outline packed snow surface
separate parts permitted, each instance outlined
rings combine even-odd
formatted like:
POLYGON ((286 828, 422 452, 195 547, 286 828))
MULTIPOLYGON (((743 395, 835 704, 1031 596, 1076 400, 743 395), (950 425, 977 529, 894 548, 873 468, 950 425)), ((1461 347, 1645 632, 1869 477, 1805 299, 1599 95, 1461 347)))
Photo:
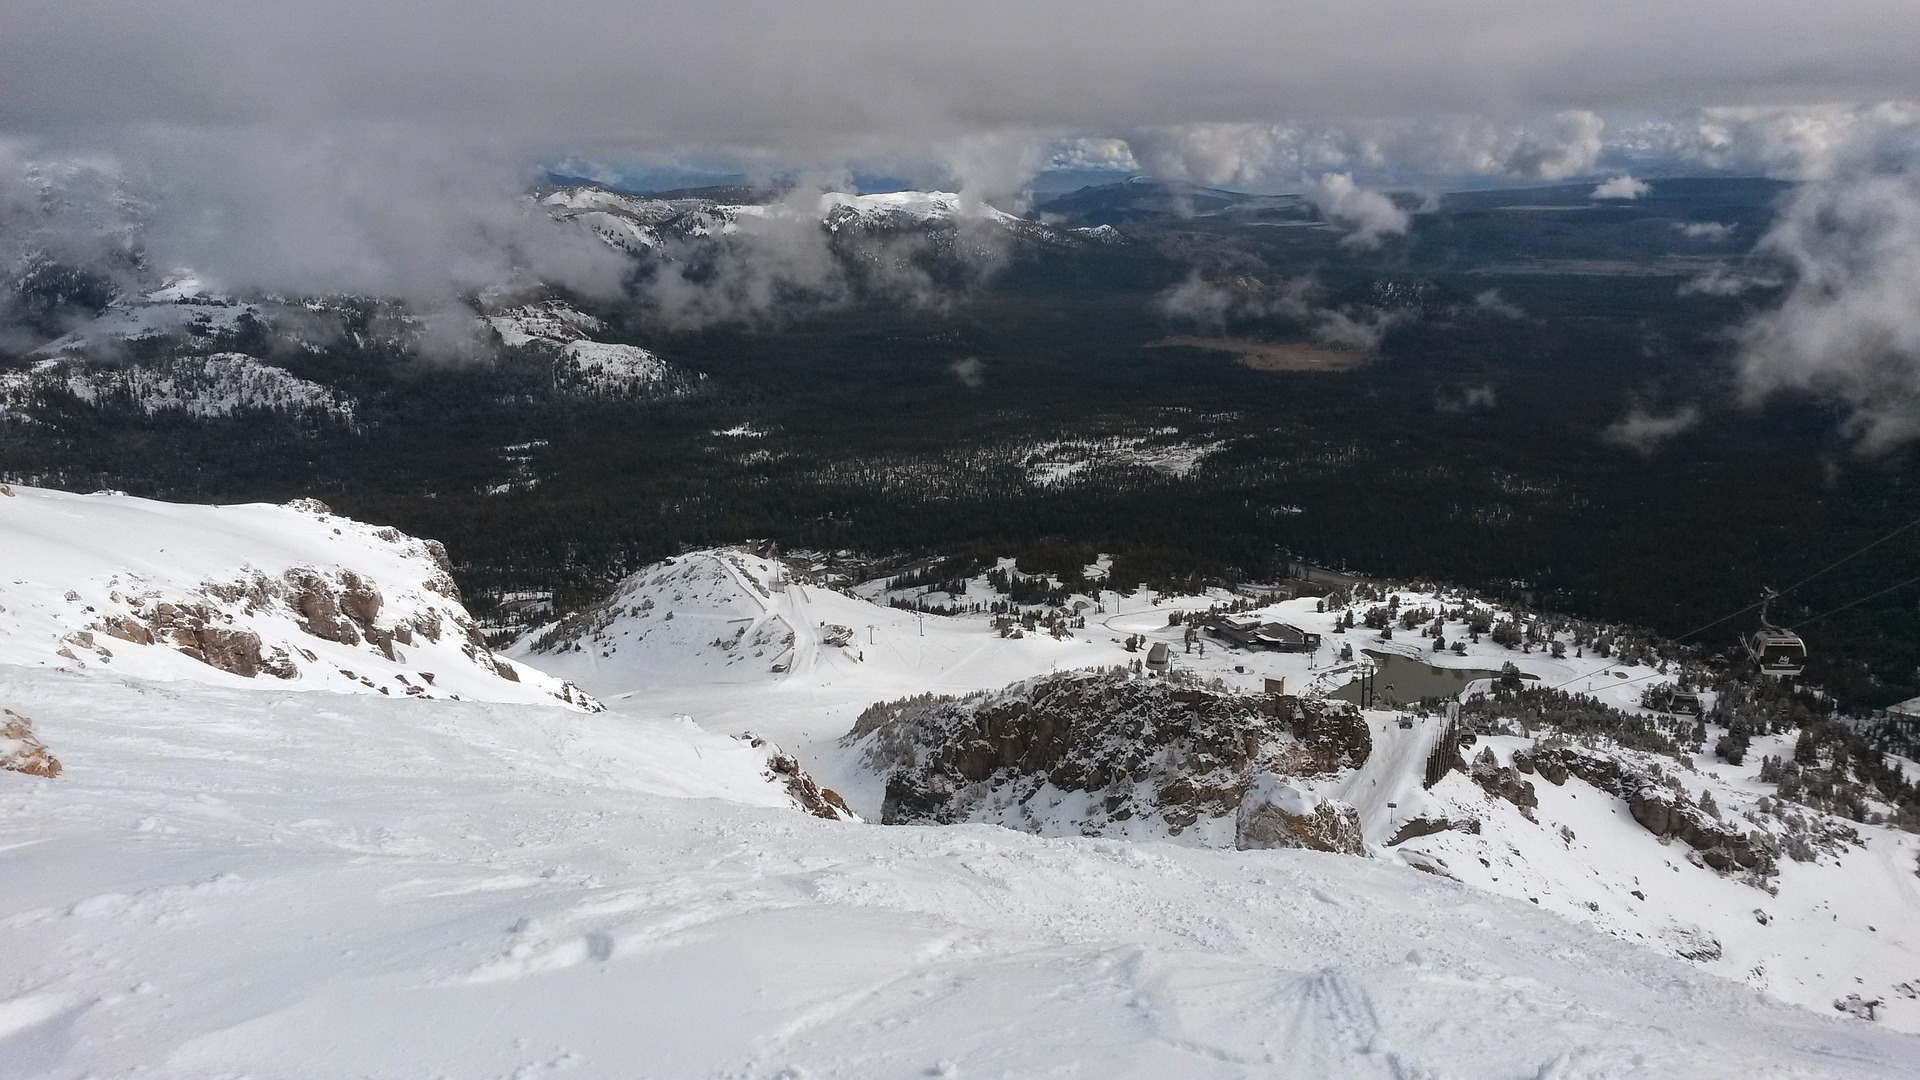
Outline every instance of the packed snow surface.
POLYGON ((1035 838, 991 827, 899 828, 821 821, 785 807, 744 744, 673 719, 519 706, 253 690, 0 666, 0 696, 31 715, 68 767, 58 781, 0 774, 0 1040, 9 1076, 530 1077, 1078 1076, 1095 1077, 1893 1077, 1910 1075, 1914 1040, 1874 1024, 1790 1008, 1654 952, 1585 930, 1526 904, 1382 862, 1296 851, 1228 852, 1119 841, 1035 838))
MULTIPOLYGON (((1290 781, 1297 804, 1334 797, 1359 809, 1375 858, 1023 833, 987 826, 887 827, 808 816, 747 729, 774 738, 859 805, 879 791, 837 739, 869 701, 992 687, 1053 669, 1112 665, 1126 636, 1166 637, 1168 605, 1207 599, 1101 592, 1075 636, 999 637, 982 618, 947 618, 880 606, 743 551, 695 552, 635 575, 604 608, 521 641, 509 683, 471 657, 461 686, 503 688, 493 701, 373 693, 356 678, 303 684, 231 675, 156 644, 58 657, 74 628, 142 589, 212 597, 242 568, 300 567, 375 581, 394 614, 442 601, 425 544, 305 507, 191 507, 16 489, 0 506, 0 703, 26 717, 65 768, 56 780, 0 772, 0 1053, 7 1076, 530 1077, 564 1072, 605 1077, 1910 1077, 1918 1042, 1889 1024, 1793 1006, 1637 934, 1654 925, 1617 901, 1615 882, 1637 873, 1652 905, 1690 922, 1761 892, 1693 866, 1618 820, 1597 791, 1541 784, 1540 822, 1509 816, 1456 774, 1422 797, 1416 775, 1436 728, 1374 710, 1374 754, 1333 787, 1290 781), (1476 809, 1486 832, 1425 837, 1424 858, 1486 874, 1419 871, 1379 840, 1414 796, 1476 809), (604 713, 563 706, 533 667, 579 678, 611 698, 604 713), (1549 827, 1577 796, 1580 850, 1549 827), (1571 900, 1592 897, 1604 908, 1593 921, 1570 916, 1571 900)), ((1801 951, 1912 948, 1912 876, 1885 847, 1882 923, 1833 936, 1821 937, 1802 887, 1856 880, 1784 877, 1774 911, 1801 951)), ((1215 650, 1180 661, 1240 686, 1322 674, 1315 657, 1215 650)), ((1610 661, 1534 657, 1533 672, 1552 679, 1611 675, 1610 661)), ((1332 620, 1291 601, 1270 610, 1316 630, 1332 620)), ((253 622, 266 642, 305 640, 297 624, 253 622)), ((1487 668, 1479 652, 1442 662, 1487 668)), ((1725 933, 1728 957, 1754 946, 1725 933)))

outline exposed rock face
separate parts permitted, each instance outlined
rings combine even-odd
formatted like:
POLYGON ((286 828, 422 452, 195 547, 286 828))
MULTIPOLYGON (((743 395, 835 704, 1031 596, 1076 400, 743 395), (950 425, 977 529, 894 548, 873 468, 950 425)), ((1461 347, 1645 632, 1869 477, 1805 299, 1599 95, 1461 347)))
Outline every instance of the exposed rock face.
POLYGON ((1481 821, 1470 817, 1455 819, 1441 815, 1423 814, 1412 818, 1403 823, 1388 842, 1388 846, 1395 846, 1417 838, 1449 831, 1458 831, 1476 835, 1481 832, 1481 821))
POLYGON ((1696 851, 1707 865, 1718 871, 1750 870, 1767 875, 1775 869, 1773 857, 1769 853, 1755 849, 1746 834, 1715 819, 1682 795, 1665 786, 1648 782, 1629 793, 1627 799, 1633 818, 1654 835, 1680 840, 1696 851))
POLYGON ((358 645, 362 637, 352 621, 343 615, 339 596, 330 583, 311 570, 297 569, 286 572, 287 602, 299 616, 299 623, 303 631, 321 639, 347 645, 358 645))
MULTIPOLYGON (((250 679, 263 672, 287 679, 296 673, 284 654, 264 655, 262 641, 254 631, 222 625, 233 619, 205 604, 160 602, 149 609, 138 609, 131 615, 111 616, 96 627, 111 636, 136 644, 165 644, 185 655, 219 669, 250 679)), ((83 646, 96 648, 89 632, 83 646)))
POLYGON ((27 718, 8 709, 0 711, 0 769, 14 771, 47 778, 58 777, 62 771, 60 763, 32 731, 31 724, 27 718))
MULTIPOLYGON (((1548 742, 1514 752, 1512 765, 1521 772, 1536 773, 1555 785, 1562 785, 1571 777, 1584 780, 1597 789, 1620 796, 1627 802, 1634 820, 1659 837, 1680 840, 1699 853, 1702 862, 1721 872, 1753 871, 1763 875, 1774 873, 1776 861, 1769 852, 1756 848, 1748 834, 1711 816, 1680 792, 1611 755, 1569 742, 1548 742)), ((1480 761, 1475 762, 1475 779, 1481 779, 1480 761)))
POLYGON ((758 749, 763 748, 769 751, 767 766, 770 775, 777 779, 784 779, 786 790, 799 808, 815 816, 831 820, 859 821, 858 817, 835 790, 820 786, 793 756, 783 753, 778 747, 755 735, 748 733, 739 737, 758 749))
POLYGON ((1074 672, 1045 676, 996 691, 956 699, 924 697, 870 707, 844 741, 849 745, 865 741, 865 761, 889 775, 882 821, 889 823, 988 821, 1036 831, 1066 828, 1093 836, 1116 832, 1178 835, 1201 820, 1231 822, 1253 777, 1264 772, 1303 777, 1358 765, 1371 749, 1366 727, 1349 705, 1256 697, 1129 677, 1121 672, 1074 672))
POLYGON ((1516 750, 1512 756, 1512 764, 1519 772, 1531 774, 1536 772, 1555 786, 1563 786, 1570 776, 1578 778, 1603 791, 1619 793, 1625 773, 1619 760, 1609 755, 1570 743, 1543 743, 1533 747, 1516 750))
POLYGON ((1663 937, 1667 945, 1680 957, 1698 962, 1705 963, 1720 959, 1723 954, 1721 943, 1709 932, 1698 927, 1688 926, 1675 926, 1666 931, 1663 937))
POLYGON ((1538 798, 1531 783, 1521 778, 1513 766, 1500 766, 1489 748, 1484 750, 1473 760, 1470 777, 1493 797, 1505 799, 1521 809, 1522 813, 1531 817, 1532 809, 1538 805, 1538 798))
POLYGON ((1302 848, 1344 854, 1365 855, 1365 844, 1357 812, 1353 806, 1335 801, 1319 801, 1269 773, 1255 779, 1243 798, 1236 817, 1235 846, 1241 850, 1284 848, 1302 848))

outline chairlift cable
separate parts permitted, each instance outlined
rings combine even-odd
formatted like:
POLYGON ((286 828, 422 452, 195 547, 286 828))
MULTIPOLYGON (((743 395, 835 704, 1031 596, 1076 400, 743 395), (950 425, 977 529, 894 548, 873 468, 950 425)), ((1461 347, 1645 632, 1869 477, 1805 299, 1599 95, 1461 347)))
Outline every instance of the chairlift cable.
MULTIPOLYGON (((1787 595, 1845 563, 1903 533, 1920 525, 1920 517, 1909 522, 1874 540, 1776 593, 1775 598, 1787 595)), ((1765 600, 1747 606, 1671 639, 1676 643, 1732 619, 1762 607, 1765 600)), ((1810 619, 1795 625, 1803 625, 1814 620, 1810 619)), ((1824 614, 1815 618, 1825 618, 1824 614)))
POLYGON ((1801 627, 1857 605, 1872 600, 1910 585, 1920 582, 1920 576, 1916 576, 1863 597, 1854 600, 1795 624, 1790 630, 1797 630, 1801 627))

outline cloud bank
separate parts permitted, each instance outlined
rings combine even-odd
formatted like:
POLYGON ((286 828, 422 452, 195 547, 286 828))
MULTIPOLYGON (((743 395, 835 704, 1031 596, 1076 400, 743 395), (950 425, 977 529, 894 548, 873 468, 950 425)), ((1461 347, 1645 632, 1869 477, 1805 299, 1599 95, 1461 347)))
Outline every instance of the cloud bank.
POLYGON ((1876 455, 1920 437, 1920 180, 1909 176, 1879 176, 1809 185, 1797 193, 1760 245, 1761 252, 1783 265, 1793 277, 1781 305, 1752 319, 1739 330, 1740 391, 1747 403, 1755 405, 1782 391, 1799 391, 1832 401, 1847 410, 1847 429, 1863 453, 1876 455))
POLYGON ((1591 198, 1598 200, 1620 200, 1629 201, 1638 199, 1650 193, 1652 189, 1650 184, 1635 178, 1628 174, 1621 174, 1610 178, 1597 186, 1591 194, 1591 198))
POLYGON ((1700 418, 1699 410, 1693 406, 1686 406, 1667 414, 1653 414, 1638 406, 1602 432, 1603 440, 1632 450, 1643 455, 1651 455, 1660 445, 1695 426, 1700 418))
POLYGON ((1342 243, 1363 250, 1380 248, 1382 237, 1406 233, 1412 216, 1382 193, 1362 188, 1346 173, 1329 173, 1321 176, 1307 186, 1304 196, 1329 220, 1348 229, 1342 243))

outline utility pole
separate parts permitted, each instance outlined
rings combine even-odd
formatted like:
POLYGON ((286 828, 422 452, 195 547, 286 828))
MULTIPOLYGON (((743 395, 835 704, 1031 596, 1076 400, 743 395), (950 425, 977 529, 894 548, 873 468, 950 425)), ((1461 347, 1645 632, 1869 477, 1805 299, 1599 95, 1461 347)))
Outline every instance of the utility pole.
POLYGON ((869 644, 871 645, 875 644, 874 637, 874 632, 875 628, 873 624, 869 624, 867 627, 869 630, 869 635, 870 639, 869 644))

